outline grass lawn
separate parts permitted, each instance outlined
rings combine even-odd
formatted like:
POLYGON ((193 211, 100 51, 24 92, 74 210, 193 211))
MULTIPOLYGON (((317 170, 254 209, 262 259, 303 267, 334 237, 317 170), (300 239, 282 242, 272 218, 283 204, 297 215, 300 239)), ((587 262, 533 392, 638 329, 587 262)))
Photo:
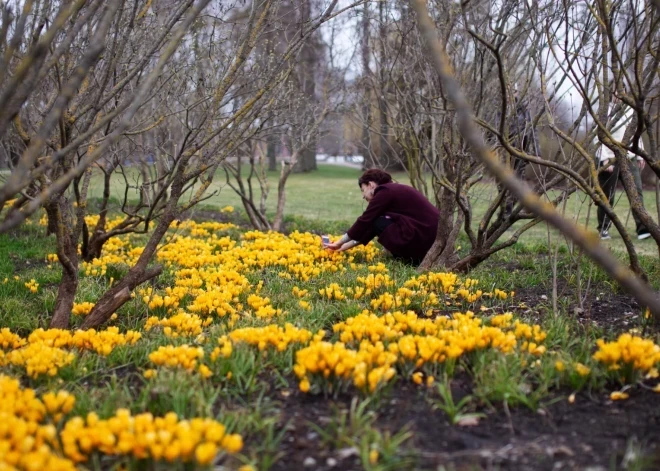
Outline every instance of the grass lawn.
MULTIPOLYGON (((25 470, 38 461, 42 469, 137 470, 389 470, 510 470, 659 469, 660 411, 657 406, 660 389, 660 330, 652 318, 588 259, 573 260, 564 247, 559 250, 556 310, 552 302, 553 283, 545 227, 537 227, 512 248, 494 255, 467 275, 447 273, 418 274, 414 268, 388 259, 374 243, 339 254, 322 250, 317 236, 306 231, 347 225, 365 208, 356 185, 359 170, 322 164, 318 173, 291 176, 288 211, 303 234, 256 233, 219 222, 187 220, 167 235, 155 261, 164 265, 163 274, 135 290, 134 296, 97 330, 76 331, 101 295, 114 285, 141 252, 146 236, 125 235, 104 248, 103 257, 81 267, 70 330, 48 330, 62 269, 46 259, 55 250, 54 241, 35 220, 0 238, 0 419, 0 468, 25 470)), ((660 270, 653 242, 638 243, 651 283, 658 289, 660 270)), ((241 207, 230 189, 217 183, 217 192, 204 208, 241 207)), ((496 188, 485 183, 474 190, 475 212, 482 215, 496 188)), ((574 197, 566 210, 584 224, 587 206, 574 197)), ((624 219, 628 202, 622 197, 617 208, 624 219)), ((94 180, 92 196, 99 196, 98 180, 94 180)), ((609 244, 623 257, 616 238, 609 244)))
MULTIPOLYGON (((551 272, 545 248, 522 244, 496 255, 465 277, 448 274, 421 276, 412 268, 386 258, 374 244, 337 255, 325 252, 314 235, 242 234, 241 230, 213 223, 187 221, 157 254, 166 269, 156 282, 143 285, 103 328, 97 331, 45 331, 54 303, 60 269, 43 261, 54 245, 36 222, 0 239, 0 328, 0 415, 7 426, 0 429, 0 463, 7 464, 34 450, 45 462, 43 469, 71 469, 74 461, 90 470, 290 470, 294 469, 399 470, 555 470, 559 461, 568 469, 611 469, 657 469, 660 434, 654 367, 660 367, 658 331, 638 307, 597 269, 593 271, 583 311, 577 311, 578 273, 565 252, 559 258, 559 311, 551 308, 551 272), (633 345, 613 341, 624 331, 640 335, 633 345), (629 361, 613 355, 627 347, 629 361), (595 340, 603 337, 611 343, 599 348, 595 340)), ((122 242, 108 246, 96 264, 83 266, 71 329, 75 329, 94 303, 139 252, 144 239, 122 235, 122 242)), ((581 267, 583 292, 590 265, 584 260, 581 267)))
MULTIPOLYGON (((334 165, 320 164, 318 171, 307 174, 291 174, 287 184, 287 213, 305 217, 309 219, 325 221, 350 220, 360 215, 365 205, 361 199, 361 193, 357 185, 357 181, 361 173, 358 169, 334 165)), ((242 210, 241 199, 227 183, 223 172, 218 172, 209 192, 214 194, 204 202, 205 206, 220 208, 229 205, 242 210)), ((271 213, 275 211, 279 172, 268 172, 269 192, 266 206, 271 213)), ((101 174, 96 174, 90 186, 90 197, 100 197, 103 191, 101 174)), ((123 197, 124 187, 123 180, 113 179, 112 197, 118 200, 123 197)), ((255 200, 258 204, 261 193, 258 183, 254 181, 255 200)))
MULTIPOLYGON (((292 174, 287 184, 286 214, 300 216, 313 221, 344 221, 347 226, 362 213, 366 205, 357 186, 357 181, 362 172, 358 169, 320 163, 318 171, 307 174, 292 174)), ((212 196, 202 204, 206 208, 221 208, 230 204, 241 212, 242 206, 240 198, 227 184, 223 174, 219 173, 211 187, 212 196)), ((629 213, 629 203, 623 190, 617 192, 615 210, 633 236, 636 247, 640 254, 653 255, 657 254, 657 248, 652 239, 636 241, 634 220, 629 213)), ((595 207, 589 204, 582 195, 574 194, 566 205, 565 215, 594 230, 596 226, 596 214, 595 207)), ((472 192, 473 196, 474 214, 473 225, 476 229, 491 200, 497 193, 497 187, 491 183, 483 183, 475 187, 472 192)), ((520 242, 535 245, 548 243, 548 227, 542 223, 527 232, 521 237, 520 242)), ((275 210, 278 172, 268 172, 270 191, 267 201, 267 208, 272 214, 275 210)), ((602 242, 614 251, 624 251, 625 248, 618 233, 613 230, 611 240, 602 242)), ((655 195, 654 191, 645 191, 645 206, 652 216, 657 217, 655 195)), ((102 192, 102 179, 97 174, 90 185, 90 197, 100 197, 102 192)), ((118 200, 123 196, 123 180, 114 179, 111 195, 118 200)), ((396 181, 408 184, 409 180, 405 172, 392 175, 396 181)), ((255 201, 259 201, 258 183, 255 187, 255 201)), ((507 234, 511 234, 525 222, 520 222, 507 234)), ((556 237, 554 229, 551 236, 556 237)))

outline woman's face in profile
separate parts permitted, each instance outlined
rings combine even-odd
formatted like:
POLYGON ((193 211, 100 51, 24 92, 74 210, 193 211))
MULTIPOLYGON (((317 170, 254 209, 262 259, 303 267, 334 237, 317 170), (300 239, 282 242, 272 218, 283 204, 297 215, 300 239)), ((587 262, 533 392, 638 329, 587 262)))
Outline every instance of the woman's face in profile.
POLYGON ((362 193, 364 199, 368 202, 373 198, 374 190, 377 186, 377 184, 373 182, 370 182, 363 184, 360 186, 362 193))

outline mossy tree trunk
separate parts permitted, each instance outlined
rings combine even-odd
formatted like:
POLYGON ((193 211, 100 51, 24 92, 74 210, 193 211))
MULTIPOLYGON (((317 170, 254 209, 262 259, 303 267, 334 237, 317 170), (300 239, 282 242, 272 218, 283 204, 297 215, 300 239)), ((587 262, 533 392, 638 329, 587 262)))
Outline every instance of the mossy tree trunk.
POLYGON ((51 317, 50 328, 68 329, 69 324, 79 280, 78 275, 78 269, 79 261, 76 242, 73 232, 73 218, 69 201, 65 197, 61 197, 56 201, 49 203, 45 208, 48 216, 49 226, 56 231, 57 249, 57 254, 62 270, 62 276, 58 289, 54 310, 51 317))

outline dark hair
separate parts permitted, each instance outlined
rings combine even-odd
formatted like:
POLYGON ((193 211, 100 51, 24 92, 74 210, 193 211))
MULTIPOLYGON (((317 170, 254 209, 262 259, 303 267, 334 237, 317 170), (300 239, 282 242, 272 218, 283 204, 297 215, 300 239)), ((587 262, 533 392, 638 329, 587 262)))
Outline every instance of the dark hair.
POLYGON ((365 171, 358 181, 358 185, 360 188, 363 184, 367 184, 373 181, 373 182, 379 185, 393 182, 390 174, 382 170, 378 169, 370 169, 365 171))

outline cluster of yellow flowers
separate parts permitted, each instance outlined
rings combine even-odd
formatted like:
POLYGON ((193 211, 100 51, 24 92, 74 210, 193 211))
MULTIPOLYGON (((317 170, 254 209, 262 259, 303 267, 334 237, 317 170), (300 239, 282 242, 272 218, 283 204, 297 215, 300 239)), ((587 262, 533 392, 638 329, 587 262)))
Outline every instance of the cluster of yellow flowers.
MULTIPOLYGON (((390 311, 394 308, 407 307, 411 304, 411 300, 406 293, 403 297, 399 294, 393 295, 389 293, 383 293, 377 299, 372 299, 370 303, 371 307, 375 310, 379 310, 385 312, 390 311)), ((407 290, 407 288, 402 288, 399 290, 407 290)))
POLYGON ((23 367, 30 378, 36 378, 44 374, 51 376, 55 376, 58 372, 60 368, 70 364, 75 359, 75 355, 60 348, 55 347, 51 347, 43 343, 31 343, 26 346, 16 350, 11 351, 2 357, 0 357, 0 365, 10 365, 23 367))
MULTIPOLYGON (((445 294, 449 294, 453 292, 459 281, 458 276, 454 273, 446 273, 429 273, 414 277, 404 283, 404 287, 420 290, 432 288, 445 294)), ((472 286, 472 280, 468 279, 463 283, 466 289, 472 286)))
POLYGON ((156 326, 162 327, 164 333, 167 337, 176 338, 180 336, 198 336, 202 334, 203 328, 211 324, 213 320, 210 316, 203 320, 197 315, 188 313, 181 311, 175 315, 164 319, 160 319, 155 316, 149 317, 145 324, 145 331, 149 331, 156 326))
MULTIPOLYGON (((270 297, 263 298, 256 294, 250 294, 247 299, 247 303, 253 310, 254 315, 258 318, 263 319, 270 320, 272 317, 281 315, 284 312, 280 309, 275 309, 271 304, 270 297)), ((249 317, 250 313, 246 313, 249 317)))
MULTIPOLYGON (((272 347, 276 349, 280 352, 286 350, 289 345, 293 343, 306 344, 312 337, 312 332, 305 329, 300 329, 287 322, 284 327, 273 324, 258 328, 252 327, 238 329, 231 331, 228 335, 220 339, 220 343, 224 344, 227 337, 234 343, 245 343, 251 345, 257 346, 259 350, 264 350, 268 347, 272 347)), ((319 331, 316 335, 323 339, 325 332, 319 331)))
POLYGON ((505 292, 501 290, 496 288, 493 292, 493 297, 503 300, 508 299, 506 298, 510 295, 505 292))
POLYGON ((144 247, 132 247, 128 238, 124 239, 117 237, 112 237, 103 245, 103 253, 101 257, 95 259, 90 262, 82 261, 82 269, 83 273, 88 276, 105 276, 109 265, 119 265, 123 266, 128 265, 134 265, 144 249, 144 247))
POLYGON ((208 378, 213 374, 206 364, 198 364, 198 360, 204 359, 204 351, 202 347, 193 347, 185 344, 180 346, 175 346, 169 345, 160 347, 155 351, 149 354, 149 360, 156 365, 168 368, 181 368, 190 372, 197 370, 202 376, 208 378))
POLYGON ((319 293, 322 298, 329 300, 335 300, 340 301, 345 299, 346 297, 341 287, 336 283, 331 283, 328 287, 319 289, 319 293))
POLYGON ((4 350, 20 348, 26 344, 26 340, 14 333, 12 333, 10 329, 5 327, 5 328, 0 329, 0 349, 4 350))
POLYGON ((89 413, 85 419, 78 417, 68 420, 60 434, 64 453, 76 463, 87 461, 92 453, 97 451, 106 455, 131 456, 140 460, 151 459, 155 461, 180 462, 194 462, 204 465, 210 464, 221 450, 234 454, 243 448, 243 438, 237 434, 227 434, 224 425, 211 419, 196 418, 189 420, 179 420, 176 414, 171 412, 162 417, 155 417, 149 413, 144 413, 133 416, 127 409, 118 409, 113 417, 103 421, 94 413, 89 413))
POLYGON ((617 340, 612 342, 606 342, 602 339, 597 340, 598 350, 594 353, 593 359, 607 366, 609 371, 617 372, 617 375, 625 382, 632 382, 642 373, 646 373, 660 365, 660 347, 651 340, 643 338, 626 333, 619 336, 617 340))
POLYGON ((345 290, 352 299, 357 300, 367 296, 371 295, 372 291, 370 288, 366 288, 363 286, 349 287, 345 290))
POLYGON ((162 308, 169 313, 178 308, 181 300, 183 298, 189 293, 190 289, 184 286, 177 286, 171 287, 169 286, 165 288, 165 293, 162 295, 154 292, 153 288, 149 287, 139 289, 138 292, 144 303, 148 305, 151 310, 155 310, 162 308))
MULTIPOLYGON (((106 230, 111 230, 115 228, 122 222, 123 222, 124 218, 120 216, 112 217, 106 220, 106 230)), ((85 221, 87 225, 90 229, 94 228, 97 224, 99 220, 100 216, 95 214, 85 215, 85 221)))
POLYGON ((231 341, 227 336, 223 336, 217 340, 220 346, 215 348, 212 352, 210 356, 211 361, 216 361, 220 357, 225 358, 229 358, 233 351, 233 345, 231 341))
POLYGON ((226 291, 217 286, 210 287, 208 290, 199 290, 195 298, 187 307, 188 310, 203 315, 210 315, 215 314, 221 318, 227 316, 233 319, 242 308, 242 303, 239 303, 239 298, 235 294, 234 290, 239 288, 235 285, 228 285, 226 291))
POLYGON ((441 305, 442 300, 438 295, 447 295, 446 305, 452 304, 447 300, 462 300, 473 303, 484 296, 500 299, 506 299, 509 295, 502 290, 496 289, 492 292, 484 292, 473 288, 478 284, 478 280, 466 278, 462 283, 454 273, 432 273, 411 278, 393 293, 388 290, 394 287, 395 283, 382 267, 378 265, 367 267, 370 272, 367 276, 359 276, 356 280, 359 285, 343 288, 336 283, 332 283, 328 287, 320 289, 319 293, 322 299, 342 301, 347 298, 357 300, 372 297, 368 303, 372 309, 384 312, 399 308, 427 308, 441 305))
POLYGON ((10 365, 24 368, 28 376, 36 378, 42 375, 55 376, 61 368, 73 362, 76 356, 73 352, 69 352, 64 348, 75 348, 79 350, 92 350, 98 354, 106 356, 110 354, 117 345, 134 345, 141 337, 141 333, 134 331, 129 331, 124 334, 120 333, 118 327, 110 327, 104 330, 98 331, 92 329, 85 331, 80 330, 72 332, 60 329, 37 329, 28 336, 27 341, 6 328, 0 331, 0 366, 10 365))
MULTIPOLYGON (((379 251, 372 245, 355 249, 351 255, 330 252, 322 248, 317 236, 295 232, 287 236, 278 233, 253 231, 244 233, 239 243, 228 237, 219 237, 214 233, 208 236, 203 231, 216 232, 233 228, 231 224, 184 222, 173 224, 179 230, 188 231, 191 235, 179 234, 168 237, 160 248, 157 256, 160 262, 174 269, 174 286, 167 287, 163 292, 156 292, 149 288, 140 290, 141 299, 152 310, 160 310, 170 313, 184 307, 186 311, 202 317, 216 315, 224 319, 231 329, 240 318, 270 320, 285 313, 271 303, 269 297, 259 295, 262 284, 252 285, 246 276, 252 271, 272 267, 276 268, 281 276, 305 281, 328 272, 341 272, 346 270, 345 261, 354 266, 355 256, 370 261, 379 251)), ((131 250, 128 244, 114 244, 104 249, 104 257, 121 257, 131 250)), ((345 296, 342 288, 331 286, 329 292, 331 298, 345 296)), ((371 273, 367 283, 380 284, 384 275, 371 273)), ((299 299, 299 307, 305 310, 311 310, 310 299, 299 299)), ((308 289, 299 289, 292 292, 300 298, 308 296, 308 289)), ((373 266, 372 271, 382 272, 385 268, 383 264, 373 266)), ((361 291, 356 298, 370 292, 361 287, 361 291)), ((392 286, 393 282, 385 275, 385 282, 392 286)))
POLYGON ((349 344, 359 343, 363 340, 368 340, 372 342, 396 340, 407 332, 412 329, 417 333, 425 331, 427 325, 431 326, 433 321, 426 319, 418 319, 416 314, 411 311, 404 313, 400 312, 388 313, 380 317, 367 310, 363 310, 359 315, 349 318, 342 322, 336 323, 333 327, 333 331, 340 334, 339 337, 340 341, 349 344))
POLYGON ((388 269, 386 265, 382 262, 378 262, 377 264, 373 265, 369 265, 367 268, 370 273, 388 273, 388 269))
POLYGON ((36 293, 38 292, 39 284, 33 279, 32 278, 29 282, 25 282, 24 285, 31 293, 36 293))
POLYGON ((360 314, 333 325, 333 331, 339 334, 339 343, 314 341, 309 346, 297 352, 294 370, 300 381, 300 390, 309 391, 313 383, 323 388, 323 379, 329 380, 327 389, 343 387, 350 378, 356 387, 373 392, 382 381, 388 381, 395 373, 394 367, 399 366, 403 372, 422 368, 427 364, 441 364, 450 359, 456 359, 469 352, 490 348, 506 353, 512 353, 518 346, 521 351, 539 355, 545 353, 545 346, 539 345, 547 336, 538 325, 530 325, 519 321, 511 322, 513 315, 507 314, 493 318, 494 325, 486 325, 470 311, 465 314, 454 314, 453 318, 441 317, 430 319, 419 318, 413 311, 388 313, 380 317, 366 310, 360 314), (337 386, 337 379, 345 381, 337 386))
POLYGON ((333 343, 319 340, 313 342, 307 347, 297 351, 294 372, 300 380, 299 386, 301 391, 306 392, 310 391, 313 385, 327 392, 337 392, 352 384, 359 389, 371 392, 375 391, 379 385, 388 381, 394 376, 396 372, 392 365, 396 362, 397 357, 386 350, 382 342, 375 343, 363 342, 357 350, 350 349, 340 342, 333 343))
MULTIPOLYGON (((505 325, 484 325, 470 313, 452 318, 420 319, 412 312, 387 314, 394 309, 425 309, 460 300, 472 303, 484 296, 505 300, 508 294, 501 290, 485 293, 477 289, 478 281, 470 278, 461 279, 455 273, 428 273, 411 278, 398 287, 384 263, 369 264, 379 251, 373 244, 357 247, 349 253, 338 253, 324 250, 316 235, 296 232, 286 236, 278 233, 253 231, 245 232, 238 241, 217 234, 236 226, 213 222, 198 223, 191 220, 173 223, 173 228, 181 232, 167 237, 156 255, 160 261, 173 269, 174 285, 158 291, 147 288, 140 291, 141 299, 150 309, 176 313, 167 318, 150 317, 145 324, 146 331, 158 325, 168 337, 199 336, 215 317, 223 318, 230 329, 240 320, 269 321, 285 313, 262 294, 263 280, 253 286, 247 277, 255 270, 275 268, 281 277, 306 281, 327 273, 338 273, 361 268, 355 261, 367 262, 367 275, 357 277, 354 287, 332 283, 317 290, 319 298, 328 301, 342 302, 350 300, 363 302, 365 307, 384 314, 379 317, 368 311, 334 328, 346 345, 343 349, 347 358, 357 355, 360 359, 381 345, 393 363, 381 360, 349 368, 359 388, 373 389, 397 362, 421 366, 428 362, 440 363, 478 348, 495 348, 507 353, 516 348, 538 355, 544 352, 539 326, 518 327, 518 321, 505 325), (368 378, 370 370, 381 371, 377 381, 368 378)), ((234 330, 219 340, 219 345, 211 354, 211 359, 231 354, 232 345, 241 342, 258 346, 263 351, 268 345, 284 351, 292 341, 306 346, 313 334, 290 327, 269 326, 234 330)), ((204 354, 202 348, 169 346, 152 353, 150 357, 155 364, 183 367, 195 371, 204 354)), ((132 247, 127 238, 114 238, 107 243, 99 266, 102 274, 110 263, 129 263, 142 252, 140 247, 132 247)), ((294 286, 292 292, 302 310, 312 310, 310 289, 294 286)), ((323 339, 315 339, 307 348, 320 348, 323 339)))
POLYGON ((4 203, 4 207, 0 207, 0 211, 1 211, 5 208, 11 208, 13 205, 17 200, 16 198, 8 200, 4 203))
POLYGON ((165 308, 166 312, 172 312, 172 310, 179 307, 179 299, 168 295, 163 296, 156 294, 151 295, 145 295, 143 298, 144 302, 148 305, 151 310, 155 310, 161 308, 165 308))
POLYGON ((90 302, 84 302, 80 303, 74 303, 74 305, 71 312, 74 316, 87 316, 91 311, 93 308, 95 304, 90 302))
POLYGON ((362 284, 368 289, 372 291, 376 291, 382 289, 394 286, 395 282, 391 279, 389 275, 381 273, 371 273, 365 277, 357 277, 356 280, 357 282, 362 284))
MULTIPOLYGON (((223 223, 212 221, 206 221, 198 223, 192 220, 186 220, 186 221, 174 223, 175 227, 182 230, 188 230, 193 237, 208 237, 214 234, 236 228, 238 227, 231 223, 223 223)), ((220 211, 223 212, 233 212, 233 208, 229 206, 220 211), (228 208, 232 209, 229 211, 223 211, 228 208)))
POLYGON ((78 330, 72 333, 70 331, 58 329, 38 329, 32 332, 28 338, 28 343, 42 343, 49 346, 71 348, 76 348, 80 350, 89 350, 94 351, 98 354, 105 356, 109 355, 118 346, 129 345, 133 345, 142 338, 142 333, 130 330, 125 333, 120 333, 119 328, 114 326, 98 331, 94 329, 84 330, 78 330))
POLYGON ((47 418, 57 423, 63 415, 71 411, 75 403, 75 398, 68 393, 63 391, 46 393, 40 401, 33 389, 22 389, 18 380, 0 374, 0 470, 27 470, 40 469, 58 471, 76 471, 74 463, 58 454, 57 430, 54 424, 46 421, 47 418))
POLYGON ((31 470, 76 471, 76 463, 85 463, 96 453, 109 456, 125 456, 141 460, 210 464, 220 452, 237 453, 244 447, 242 437, 237 434, 228 434, 224 425, 214 420, 206 418, 196 418, 181 421, 172 411, 161 418, 147 412, 133 416, 127 409, 118 409, 112 417, 102 420, 93 412, 84 417, 73 417, 64 423, 59 434, 56 426, 75 406, 75 397, 65 391, 48 392, 39 399, 33 389, 22 389, 17 379, 0 375, 0 470, 31 470))
POLYGON ((470 304, 474 303, 484 297, 504 300, 514 295, 514 292, 508 293, 497 288, 490 292, 485 292, 476 288, 479 283, 479 280, 468 278, 461 280, 455 273, 433 273, 433 272, 412 278, 404 283, 404 287, 413 289, 412 295, 426 299, 422 301, 422 307, 429 307, 441 304, 436 294, 437 293, 446 295, 445 304, 450 305, 450 300, 457 302, 464 301, 470 304))

